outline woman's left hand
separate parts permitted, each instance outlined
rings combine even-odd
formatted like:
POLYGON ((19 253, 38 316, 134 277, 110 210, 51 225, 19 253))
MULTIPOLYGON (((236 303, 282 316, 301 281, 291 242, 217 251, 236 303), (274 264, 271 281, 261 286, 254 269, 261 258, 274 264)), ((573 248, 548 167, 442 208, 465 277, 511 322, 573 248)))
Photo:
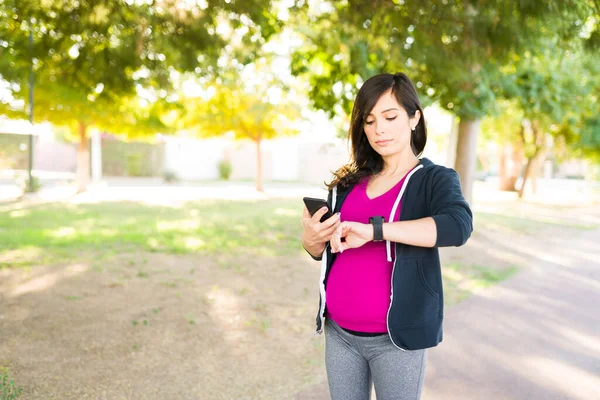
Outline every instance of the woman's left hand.
POLYGON ((360 247, 373 239, 373 226, 370 224, 365 224, 345 221, 341 223, 336 231, 332 236, 331 241, 330 239, 332 253, 342 252, 347 249, 360 247), (341 241, 342 238, 346 238, 344 242, 341 241))

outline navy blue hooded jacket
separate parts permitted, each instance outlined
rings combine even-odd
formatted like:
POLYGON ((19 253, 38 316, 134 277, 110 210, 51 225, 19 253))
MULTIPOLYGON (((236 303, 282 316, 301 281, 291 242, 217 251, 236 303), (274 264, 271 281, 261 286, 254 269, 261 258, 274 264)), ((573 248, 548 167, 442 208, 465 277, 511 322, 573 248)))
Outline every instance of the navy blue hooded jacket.
MULTIPOLYGON (((402 197, 402 206, 398 220, 403 221, 432 217, 436 223, 437 237, 435 246, 431 248, 413 246, 394 242, 396 258, 393 262, 391 302, 387 318, 388 333, 395 346, 403 350, 413 350, 433 347, 440 343, 443 337, 442 323, 444 307, 441 268, 438 247, 449 246, 461 246, 468 240, 473 230, 472 213, 462 194, 459 176, 455 170, 437 165, 424 157, 407 177, 399 194, 397 201, 402 197)), ((326 304, 325 288, 331 268, 335 266, 336 253, 332 253, 328 242, 322 256, 314 259, 322 261, 320 284, 320 304, 316 322, 317 333, 322 333, 326 304)), ((339 212, 352 187, 330 189, 327 202, 335 212, 339 212)))

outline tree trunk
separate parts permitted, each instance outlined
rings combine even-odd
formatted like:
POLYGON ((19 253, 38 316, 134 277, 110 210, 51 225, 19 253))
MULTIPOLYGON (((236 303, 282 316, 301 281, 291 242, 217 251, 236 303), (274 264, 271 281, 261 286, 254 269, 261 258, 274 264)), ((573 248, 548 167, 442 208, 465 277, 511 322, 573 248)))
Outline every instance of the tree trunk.
POLYGON ((475 177, 477 154, 477 137, 479 132, 480 120, 465 120, 461 119, 459 125, 456 155, 455 168, 459 175, 461 180, 463 194, 468 203, 472 203, 472 188, 475 177))
POLYGON ((535 158, 535 153, 534 156, 533 156, 527 160, 526 168, 525 169, 521 186, 518 193, 518 197, 521 198, 523 197, 524 193, 525 186, 531 170, 534 158, 535 158))
POLYGON ((542 164, 544 160, 546 155, 546 151, 540 151, 537 155, 533 163, 532 168, 530 172, 532 188, 532 194, 535 195, 537 194, 537 179, 539 176, 540 171, 542 167, 542 164))
POLYGON ((448 139, 447 153, 446 157, 446 161, 445 165, 453 167, 456 163, 457 143, 458 136, 459 118, 454 116, 453 116, 451 124, 451 128, 450 135, 448 139))
POLYGON ((519 149, 513 144, 506 144, 503 148, 500 153, 499 184, 499 190, 516 192, 516 182, 520 174, 522 163, 522 156, 519 149))
MULTIPOLYGON (((532 174, 532 169, 536 165, 537 157, 540 156, 544 147, 544 137, 543 132, 538 126, 537 122, 534 119, 531 123, 531 128, 533 132, 533 137, 534 151, 532 155, 528 158, 526 167, 524 172, 523 177, 522 183, 518 193, 518 197, 521 198, 523 197, 528 177, 532 174)), ((525 135, 523 129, 521 132, 522 141, 524 146, 526 145, 525 135)))
POLYGON ((537 161, 534 160, 533 165, 530 171, 531 183, 531 191, 534 196, 537 194, 537 161))
POLYGON ((490 170, 489 162, 487 158, 486 159, 487 154, 483 153, 482 155, 481 153, 477 155, 477 158, 482 167, 483 171, 487 174, 490 170))
POLYGON ((508 169, 509 167, 507 164, 509 163, 507 153, 507 145, 504 145, 501 150, 499 156, 499 190, 506 191, 510 191, 511 187, 509 179, 508 169))
POLYGON ((90 158, 89 145, 86 131, 87 127, 85 123, 79 121, 79 142, 77 152, 77 166, 76 177, 77 193, 85 192, 87 190, 90 178, 90 158))
POLYGON ((255 141, 257 154, 256 162, 257 160, 257 165, 256 186, 256 190, 260 192, 263 192, 262 178, 262 167, 261 146, 261 139, 259 135, 255 141))
POLYGON ((518 197, 521 198, 523 197, 526 184, 529 177, 535 175, 532 171, 536 164, 537 159, 540 155, 541 151, 541 147, 536 147, 534 154, 528 159, 524 173, 522 183, 518 193, 518 197))

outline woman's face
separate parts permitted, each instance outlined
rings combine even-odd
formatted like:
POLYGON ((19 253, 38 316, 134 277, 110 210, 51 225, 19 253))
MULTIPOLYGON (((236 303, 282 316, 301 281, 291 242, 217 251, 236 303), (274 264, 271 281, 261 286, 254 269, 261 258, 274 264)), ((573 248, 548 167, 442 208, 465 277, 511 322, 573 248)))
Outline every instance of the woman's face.
POLYGON ((414 117, 410 118, 404 108, 399 105, 394 95, 389 91, 381 96, 371 112, 364 121, 364 131, 372 148, 379 154, 384 157, 400 153, 406 150, 412 152, 410 145, 412 129, 419 123, 420 113, 417 109, 414 117))

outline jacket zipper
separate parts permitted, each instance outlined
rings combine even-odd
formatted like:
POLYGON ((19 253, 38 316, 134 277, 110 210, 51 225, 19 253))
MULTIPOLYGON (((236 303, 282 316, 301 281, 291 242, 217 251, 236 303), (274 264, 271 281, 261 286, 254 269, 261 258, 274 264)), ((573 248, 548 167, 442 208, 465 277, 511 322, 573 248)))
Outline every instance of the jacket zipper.
MULTIPOLYGON (((389 306, 386 318, 386 325, 389 337, 393 345, 399 349, 406 352, 407 350, 397 345, 394 341, 392 337, 391 331, 389 327, 389 317, 393 302, 393 286, 395 269, 396 265, 398 248, 397 243, 394 247, 395 253, 394 255, 393 266, 391 277, 391 285, 390 306, 389 306)), ((420 164, 412 170, 408 175, 405 180, 398 197, 400 200, 403 196, 405 190, 408 185, 409 181, 412 176, 418 169, 423 168, 423 164, 420 164)), ((400 212, 402 215, 402 208, 400 212)))
POLYGON ((321 269, 319 285, 320 287, 321 303, 321 307, 319 311, 319 316, 321 324, 321 329, 316 331, 315 335, 322 333, 324 328, 324 316, 326 296, 324 283, 327 266, 327 248, 330 246, 327 244, 324 249, 322 258, 321 263, 321 269))

